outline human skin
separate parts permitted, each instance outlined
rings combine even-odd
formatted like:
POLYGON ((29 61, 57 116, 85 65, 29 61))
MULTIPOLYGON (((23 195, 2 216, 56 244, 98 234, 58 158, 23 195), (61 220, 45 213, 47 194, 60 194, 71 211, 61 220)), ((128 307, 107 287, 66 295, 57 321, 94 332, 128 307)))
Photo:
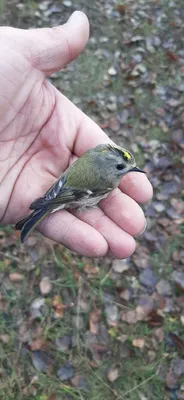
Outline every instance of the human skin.
MULTIPOLYGON (((7 27, 0 27, 1 44, 0 49, 0 225, 15 223, 29 213, 29 205, 35 199, 41 196, 67 167, 75 157, 80 157, 86 150, 99 144, 109 142, 107 135, 88 117, 83 113, 53 86, 46 77, 59 70, 76 58, 85 47, 89 34, 89 26, 87 18, 82 12, 74 12, 66 24, 55 28, 24 30, 7 27)), ((146 221, 139 203, 147 202, 152 196, 152 186, 144 174, 132 172, 122 178, 120 186, 101 202, 98 208, 79 213, 63 210, 49 216, 39 225, 38 229, 42 234, 80 254, 92 257, 103 256, 109 252, 117 258, 123 258, 132 254, 135 249, 135 242, 134 237, 138 236, 144 229, 146 221)))

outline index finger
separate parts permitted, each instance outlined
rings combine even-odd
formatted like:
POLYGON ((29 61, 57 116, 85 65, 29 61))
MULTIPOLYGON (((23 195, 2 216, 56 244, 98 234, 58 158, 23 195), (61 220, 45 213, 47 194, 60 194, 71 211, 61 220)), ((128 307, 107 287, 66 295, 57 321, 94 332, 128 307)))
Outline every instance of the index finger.
POLYGON ((123 193, 127 194, 128 195, 137 202, 140 203, 144 203, 148 201, 152 198, 153 194, 153 189, 151 184, 146 175, 143 174, 138 172, 130 172, 123 177, 119 186, 123 193))

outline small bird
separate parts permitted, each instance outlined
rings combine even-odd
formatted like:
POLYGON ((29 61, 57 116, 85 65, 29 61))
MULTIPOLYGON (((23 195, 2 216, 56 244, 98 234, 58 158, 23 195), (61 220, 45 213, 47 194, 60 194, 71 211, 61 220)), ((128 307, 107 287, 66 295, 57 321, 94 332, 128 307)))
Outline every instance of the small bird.
POLYGON ((75 209, 82 210, 96 206, 99 202, 109 194, 114 188, 118 187, 122 177, 130 171, 145 172, 136 166, 135 158, 130 152, 125 149, 113 144, 101 144, 86 152, 71 165, 67 169, 48 190, 43 196, 33 201, 30 206, 30 210, 34 210, 31 214, 20 221, 16 224, 15 228, 21 231, 21 242, 24 243, 25 239, 28 235, 47 215, 62 209, 75 209))

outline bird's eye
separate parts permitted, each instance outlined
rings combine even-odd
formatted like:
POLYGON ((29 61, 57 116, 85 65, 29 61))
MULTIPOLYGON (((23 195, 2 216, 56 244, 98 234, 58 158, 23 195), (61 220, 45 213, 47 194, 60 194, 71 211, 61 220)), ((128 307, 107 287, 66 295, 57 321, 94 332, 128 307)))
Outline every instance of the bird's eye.
POLYGON ((118 169, 116 170, 123 170, 125 166, 123 165, 125 164, 117 164, 116 168, 118 169))

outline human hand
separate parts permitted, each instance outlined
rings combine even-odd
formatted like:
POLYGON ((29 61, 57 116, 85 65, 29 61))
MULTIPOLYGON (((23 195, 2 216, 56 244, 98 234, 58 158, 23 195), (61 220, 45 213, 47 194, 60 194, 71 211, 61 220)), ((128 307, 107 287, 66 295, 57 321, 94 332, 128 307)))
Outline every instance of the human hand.
MULTIPOLYGON (((67 167, 75 156, 79 157, 88 149, 102 143, 106 143, 110 140, 101 129, 47 81, 46 77, 59 70, 65 65, 73 60, 83 49, 88 39, 89 31, 87 17, 82 12, 75 12, 65 25, 54 28, 23 30, 5 27, 0 28, 1 41, 0 54, 0 224, 14 223, 29 213, 29 204, 35 199, 41 196, 67 167)), ((128 257, 135 250, 135 241, 133 237, 138 235, 145 228, 145 219, 144 214, 138 203, 144 203, 152 197, 152 187, 145 175, 133 172, 128 174, 122 179, 120 187, 114 191, 100 203, 100 207, 80 213, 73 213, 63 210, 49 216, 40 224, 38 229, 42 234, 80 254, 90 256, 104 256, 109 250, 116 258, 128 257)))

